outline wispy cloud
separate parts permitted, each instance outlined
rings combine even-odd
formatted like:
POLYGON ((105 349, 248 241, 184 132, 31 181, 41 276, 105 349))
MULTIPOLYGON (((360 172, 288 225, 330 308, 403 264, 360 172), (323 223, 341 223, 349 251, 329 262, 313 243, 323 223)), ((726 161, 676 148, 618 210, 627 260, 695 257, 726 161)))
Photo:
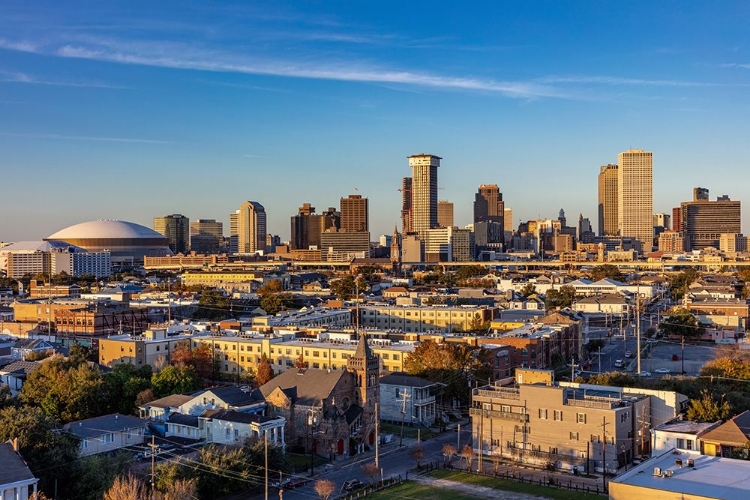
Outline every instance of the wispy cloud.
POLYGON ((128 87, 114 85, 98 82, 80 82, 60 80, 54 80, 42 79, 25 73, 17 72, 0 71, 0 82, 9 83, 18 83, 40 85, 45 85, 71 87, 92 88, 121 89, 125 89, 128 87))
POLYGON ((720 65, 720 67, 725 68, 735 68, 750 69, 750 63, 725 63, 720 65))
POLYGON ((549 76, 535 79, 540 83, 551 84, 594 84, 622 86, 656 86, 679 87, 722 87, 747 86, 743 84, 729 84, 709 82, 684 81, 680 80, 658 80, 604 76, 549 76))
POLYGON ((0 136, 21 138, 44 139, 83 141, 114 142, 112 143, 131 143, 154 144, 171 144, 171 141, 138 138, 118 137, 86 136, 37 133, 24 133, 0 132, 0 136))
POLYGON ((35 53, 38 52, 39 48, 36 44, 30 42, 24 41, 17 42, 11 41, 0 37, 0 49, 10 50, 15 51, 35 53))
POLYGON ((243 154, 242 156, 243 158, 258 159, 266 158, 268 157, 263 155, 249 154, 243 154))

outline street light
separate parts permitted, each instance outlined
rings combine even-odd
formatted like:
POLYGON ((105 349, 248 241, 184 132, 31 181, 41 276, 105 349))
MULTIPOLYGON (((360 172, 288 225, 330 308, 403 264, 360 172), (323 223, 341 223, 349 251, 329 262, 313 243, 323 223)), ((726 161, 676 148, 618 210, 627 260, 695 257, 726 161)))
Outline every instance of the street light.
POLYGON ((314 473, 314 450, 313 431, 313 427, 317 425, 317 416, 313 409, 308 409, 308 426, 310 430, 310 477, 312 477, 314 473))

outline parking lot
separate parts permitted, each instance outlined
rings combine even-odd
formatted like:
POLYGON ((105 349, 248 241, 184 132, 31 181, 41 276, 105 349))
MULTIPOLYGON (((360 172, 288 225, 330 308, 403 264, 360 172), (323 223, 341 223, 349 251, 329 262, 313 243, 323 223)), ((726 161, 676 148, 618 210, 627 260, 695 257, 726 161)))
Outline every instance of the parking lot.
MULTIPOLYGON (((641 363, 642 370, 651 372, 654 375, 658 375, 654 370, 664 368, 669 369, 671 374, 679 374, 682 370, 682 350, 679 341, 661 341, 653 345, 647 358, 642 358, 641 363), (673 360, 674 355, 677 359, 673 360)), ((686 344, 684 350, 684 369, 687 375, 698 375, 701 367, 707 362, 715 358, 719 349, 715 346, 693 345, 686 344)))

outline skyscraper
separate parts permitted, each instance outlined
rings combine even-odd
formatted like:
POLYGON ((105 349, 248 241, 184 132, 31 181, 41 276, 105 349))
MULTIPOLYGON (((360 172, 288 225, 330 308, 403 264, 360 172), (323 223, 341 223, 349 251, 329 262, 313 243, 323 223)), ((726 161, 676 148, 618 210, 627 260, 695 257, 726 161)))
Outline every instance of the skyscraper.
POLYGON ((369 215, 368 198, 364 198, 360 195, 350 195, 346 198, 340 198, 340 210, 341 218, 340 229, 345 232, 364 232, 369 231, 369 215))
POLYGON ((155 231, 167 237, 170 250, 175 253, 187 253, 189 246, 189 219, 181 214, 174 214, 165 216, 153 218, 153 226, 155 231))
POLYGON ((214 219, 199 219, 191 223, 190 224, 190 230, 191 236, 201 234, 209 234, 214 236, 219 239, 223 238, 223 223, 218 222, 214 219))
POLYGON ((454 227, 454 205, 452 202, 445 200, 440 200, 438 203, 438 225, 441 227, 454 227))
POLYGON ((321 235, 327 230, 332 228, 337 229, 340 224, 340 214, 332 206, 323 214, 315 214, 316 209, 309 203, 304 203, 298 210, 298 214, 291 217, 291 248, 297 250, 317 249, 321 249, 321 235))
POLYGON ((238 239, 239 231, 239 210, 230 213, 229 217, 230 223, 229 253, 233 254, 238 253, 239 249, 238 239))
POLYGON ((241 206, 237 215, 238 245, 238 253, 248 253, 265 252, 266 237, 267 233, 266 214, 264 207, 260 203, 253 201, 246 201, 241 206))
POLYGON ((686 251, 699 250, 709 247, 719 248, 721 234, 741 234, 741 201, 733 201, 726 195, 719 197, 714 201, 708 200, 708 189, 702 188, 695 188, 693 202, 681 202, 681 231, 686 251))
POLYGON ((600 172, 598 178, 598 232, 599 236, 616 236, 618 229, 618 165, 609 164, 600 167, 600 172))
POLYGON ((215 253, 219 251, 223 238, 223 224, 213 219, 201 219, 190 223, 191 243, 191 250, 200 253, 215 253))
POLYGON ((479 186, 478 191, 475 195, 474 208, 474 222, 491 221, 500 223, 504 222, 504 203, 498 186, 494 184, 483 184, 479 186))
POLYGON ((408 157, 410 166, 412 170, 411 193, 411 210, 412 230, 416 232, 422 232, 438 226, 438 169, 442 158, 427 154, 419 154, 408 157))
POLYGON ((402 222, 402 232, 404 235, 413 231, 412 226, 412 177, 402 177, 402 188, 399 190, 402 194, 402 208, 401 212, 402 222))
POLYGON ((641 243, 641 253, 650 252, 653 247, 653 161, 652 152, 641 150, 628 150, 618 154, 618 187, 618 228, 620 237, 633 237, 641 243))

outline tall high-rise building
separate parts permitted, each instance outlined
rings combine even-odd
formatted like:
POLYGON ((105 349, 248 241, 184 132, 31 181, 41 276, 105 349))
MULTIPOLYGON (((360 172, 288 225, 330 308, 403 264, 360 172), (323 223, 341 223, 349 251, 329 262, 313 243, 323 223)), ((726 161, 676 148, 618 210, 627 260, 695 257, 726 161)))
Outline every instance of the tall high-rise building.
POLYGON ((340 211, 341 217, 340 230, 346 232, 364 232, 369 231, 369 214, 368 199, 359 195, 350 195, 346 198, 340 198, 340 211))
POLYGON ((153 217, 153 227, 155 231, 167 237, 170 250, 175 253, 187 253, 189 246, 189 234, 190 224, 188 218, 180 214, 173 214, 160 217, 153 217))
POLYGON ((656 213, 653 217, 653 225, 656 229, 656 227, 661 227, 664 231, 671 230, 671 225, 670 223, 671 219, 671 215, 666 213, 656 213))
POLYGON ((191 250, 198 253, 210 254, 219 252, 223 239, 223 224, 213 219, 201 219, 190 223, 190 232, 191 250))
POLYGON ((719 249, 721 234, 741 234, 741 201, 733 201, 726 195, 719 197, 714 201, 708 200, 708 190, 704 188, 695 188, 693 202, 681 202, 681 230, 686 251, 699 250, 710 247, 719 249))
POLYGON ((239 232, 239 210, 229 213, 230 227, 229 251, 232 255, 239 252, 238 238, 239 232))
POLYGON ((682 231, 681 226, 681 207, 676 207, 672 209, 672 213, 671 226, 673 231, 679 233, 682 231))
POLYGON ((412 230, 416 232, 422 232, 438 226, 438 170, 441 158, 437 156, 428 154, 419 154, 408 157, 410 166, 412 170, 411 183, 411 208, 412 230))
POLYGON ((632 237, 639 241, 641 245, 640 252, 645 253, 653 250, 653 153, 642 150, 628 150, 618 154, 618 187, 618 225, 619 235, 623 237, 632 237))
POLYGON ((504 222, 504 203, 502 198, 502 194, 496 184, 483 184, 479 186, 478 191, 475 195, 474 208, 474 222, 490 221, 495 222, 504 222))
POLYGON ((321 249, 321 235, 327 230, 332 228, 337 229, 340 224, 340 214, 331 206, 324 214, 315 214, 316 209, 309 203, 304 203, 298 210, 298 214, 291 217, 291 248, 296 250, 321 249))
POLYGON ((439 227, 454 227, 454 205, 452 202, 445 200, 440 200, 438 203, 438 223, 439 227))
POLYGON ((402 177, 402 188, 399 190, 402 194, 402 208, 401 212, 402 222, 402 233, 405 234, 413 232, 412 225, 412 177, 402 177))
POLYGON ((508 207, 507 206, 504 210, 503 226, 504 232, 504 241, 506 245, 506 248, 509 248, 509 244, 513 242, 513 234, 515 231, 515 224, 513 218, 513 209, 508 207))
POLYGON ((598 178, 598 232, 599 236, 613 236, 617 235, 618 227, 618 165, 609 164, 600 167, 600 172, 598 178))
POLYGON ((266 240, 267 230, 266 213, 264 207, 260 203, 253 201, 245 201, 241 206, 237 217, 238 243, 238 253, 248 253, 265 252, 266 248, 266 240))

